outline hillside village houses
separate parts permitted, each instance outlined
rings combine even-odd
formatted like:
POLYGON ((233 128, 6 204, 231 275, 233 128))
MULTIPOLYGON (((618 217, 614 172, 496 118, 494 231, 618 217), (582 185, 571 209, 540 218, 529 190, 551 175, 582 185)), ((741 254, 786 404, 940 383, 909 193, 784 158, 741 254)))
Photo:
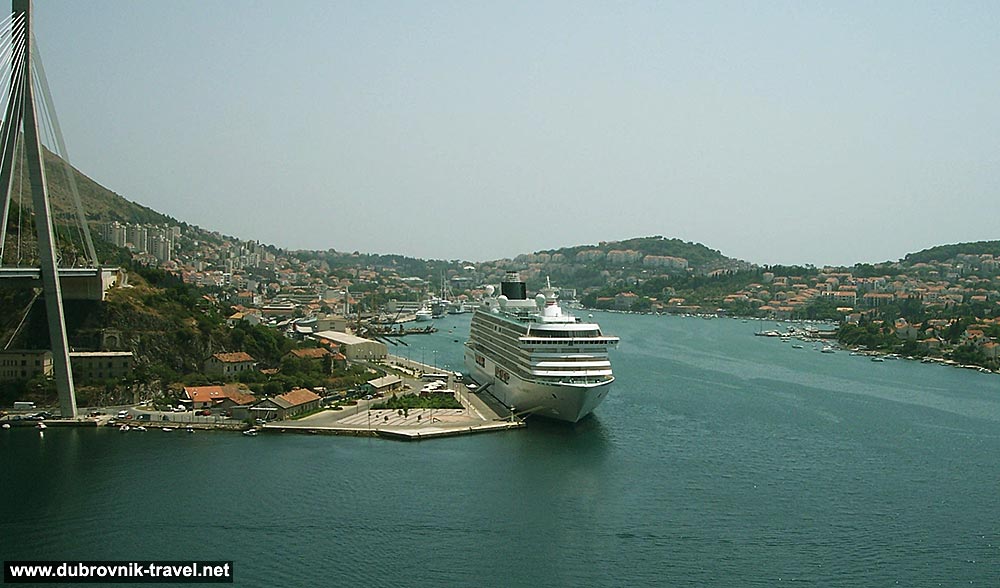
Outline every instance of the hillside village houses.
MULTIPOLYGON (((603 263, 602 277, 627 285, 617 294, 599 301, 602 306, 624 310, 642 308, 657 312, 717 312, 756 310, 760 314, 779 320, 800 316, 815 302, 832 302, 846 321, 855 322, 887 305, 916 301, 931 313, 964 305, 993 310, 999 302, 1000 256, 957 254, 949 260, 909 263, 905 261, 868 266, 860 273, 854 268, 827 268, 805 278, 763 271, 760 280, 709 302, 687 300, 666 287, 659 297, 648 299, 635 294, 635 287, 656 276, 695 271, 688 259, 667 255, 650 255, 625 247, 608 247, 602 242, 601 247, 584 248, 568 253, 534 253, 472 267, 481 283, 493 283, 512 262, 520 268, 523 278, 534 279, 547 274, 555 263, 571 269, 603 263)), ((377 279, 386 305, 390 299, 416 300, 430 288, 421 277, 401 275, 391 266, 355 267, 336 276, 322 259, 301 260, 276 248, 192 228, 169 227, 162 225, 128 226, 111 224, 103 231, 113 243, 123 242, 144 260, 176 274, 189 284, 222 290, 208 295, 212 300, 235 308, 226 321, 232 326, 242 322, 272 326, 302 340, 330 330, 350 335, 345 313, 359 303, 358 297, 350 289, 377 279), (302 320, 323 319, 329 323, 303 325, 302 320), (171 260, 162 261, 168 239, 171 260)), ((253 368, 247 361, 234 363, 209 359, 211 369, 220 375, 253 368)), ((754 269, 749 263, 732 260, 725 267, 696 269, 709 275, 754 269)), ((916 340, 931 346, 940 344, 933 334, 941 329, 921 325, 916 340)), ((379 360, 382 350, 360 346, 355 358, 379 360)), ((990 354, 995 347, 974 337, 968 340, 990 354)), ((455 284, 474 285, 467 276, 454 273, 455 284)), ((916 325, 901 332, 909 340, 916 325)), ((348 344, 339 351, 352 360, 348 344)), ((474 296, 482 292, 478 289, 466 292, 474 296)))

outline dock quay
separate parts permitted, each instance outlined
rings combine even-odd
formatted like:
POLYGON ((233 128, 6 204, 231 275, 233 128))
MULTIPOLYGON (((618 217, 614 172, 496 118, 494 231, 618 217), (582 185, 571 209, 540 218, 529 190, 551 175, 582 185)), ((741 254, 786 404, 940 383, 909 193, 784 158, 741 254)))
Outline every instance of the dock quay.
POLYGON ((327 410, 296 420, 264 424, 257 428, 261 432, 366 436, 412 441, 509 430, 525 427, 524 421, 515 417, 504 417, 498 414, 485 402, 462 385, 457 385, 456 397, 464 406, 460 409, 411 409, 401 415, 399 410, 370 408, 383 399, 362 400, 355 406, 338 411, 327 410))
POLYGON ((457 381, 455 373, 396 356, 389 356, 390 366, 404 374, 412 387, 417 386, 417 379, 427 373, 447 379, 448 389, 455 390, 455 398, 462 404, 462 408, 444 409, 411 409, 402 414, 397 410, 372 408, 380 399, 360 400, 356 406, 345 407, 338 411, 328 410, 296 420, 265 424, 258 428, 262 433, 267 432, 367 436, 412 441, 509 430, 525 427, 523 420, 513 415, 488 394, 477 394, 469 390, 465 384, 457 381))
POLYGON ((112 420, 110 416, 96 417, 83 417, 75 419, 67 419, 55 418, 42 421, 28 419, 12 418, 8 416, 0 420, 1 424, 8 424, 12 427, 36 427, 40 423, 44 423, 46 427, 94 427, 105 426, 112 420))
MULTIPOLYGON (((375 409, 376 405, 386 400, 382 397, 357 400, 355 404, 330 408, 296 419, 264 423, 254 428, 261 434, 285 433, 379 437, 396 440, 414 441, 511 430, 525 427, 525 421, 514 414, 487 390, 470 390, 457 373, 397 356, 389 356, 388 367, 402 375, 404 387, 398 394, 416 394, 428 378, 447 383, 446 389, 452 391, 461 408, 445 408, 375 409)), ((106 414, 75 419, 45 419, 45 427, 83 426, 88 427, 129 425, 130 429, 142 424, 149 430, 218 430, 239 431, 247 429, 247 423, 231 420, 200 420, 191 413, 144 413, 131 409, 139 417, 132 419, 118 419, 106 414)), ((0 419, 14 427, 33 427, 42 422, 18 417, 0 419)))

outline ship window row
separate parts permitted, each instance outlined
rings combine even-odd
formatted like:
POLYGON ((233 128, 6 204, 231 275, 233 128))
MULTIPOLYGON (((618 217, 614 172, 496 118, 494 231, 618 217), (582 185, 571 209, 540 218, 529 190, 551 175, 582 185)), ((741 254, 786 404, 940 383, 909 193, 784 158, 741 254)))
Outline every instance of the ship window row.
POLYGON ((530 355, 524 352, 524 350, 517 346, 501 341, 489 338, 482 338, 478 342, 487 348, 502 351, 508 356, 512 358, 517 358, 518 362, 526 363, 530 355))
POLYGON ((559 340, 554 340, 550 341, 546 340, 526 340, 525 342, 534 345, 566 345, 568 344, 594 346, 592 345, 606 345, 608 341, 602 340, 590 341, 586 341, 575 339, 561 339, 559 340))
POLYGON ((583 338, 600 337, 600 330, 582 331, 566 331, 544 330, 533 330, 526 335, 535 338, 583 338))

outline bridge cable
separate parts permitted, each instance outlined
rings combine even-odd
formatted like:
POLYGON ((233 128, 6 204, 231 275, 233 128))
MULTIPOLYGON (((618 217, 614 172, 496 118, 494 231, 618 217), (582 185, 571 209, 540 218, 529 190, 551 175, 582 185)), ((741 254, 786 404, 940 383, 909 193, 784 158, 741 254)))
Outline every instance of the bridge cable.
POLYGON ((76 181, 76 175, 71 165, 68 152, 58 119, 53 98, 51 94, 37 42, 32 39, 31 56, 36 67, 33 68, 38 78, 42 100, 45 106, 44 113, 52 133, 57 153, 62 160, 63 168, 69 187, 75 209, 85 255, 90 267, 100 267, 100 266, 76 181))
POLYGON ((21 129, 23 122, 24 98, 23 67, 23 61, 18 59, 17 73, 15 78, 15 91, 17 114, 15 121, 19 121, 15 127, 11 127, 11 132, 17 133, 13 141, 13 147, 12 178, 15 169, 18 170, 18 207, 17 242, 15 266, 20 267, 24 254, 22 247, 23 217, 24 199, 23 195, 24 173, 25 164, 24 159, 25 150, 24 139, 21 129))
MULTIPOLYGON (((23 60, 13 61, 19 53, 17 47, 24 44, 23 19, 18 24, 20 28, 12 33, 11 47, 10 82, 8 90, 8 102, 5 110, 10 120, 5 126, 6 132, 3 138, 4 154, 4 162, 9 162, 12 172, 14 152, 14 145, 17 135, 11 135, 19 132, 19 124, 22 104, 19 100, 20 79, 18 76, 23 60)), ((4 209, 0 231, 0 242, 6 244, 7 223, 11 198, 9 178, 13 176, 8 176, 8 185, 0 187, 5 193, 4 209)))
POLYGON ((42 292, 41 288, 35 288, 33 297, 29 302, 24 312, 20 321, 14 330, 11 336, 3 348, 3 350, 7 350, 20 332, 24 325, 33 305, 42 292))
MULTIPOLYGON (((43 145, 52 146, 55 142, 55 133, 52 127, 52 122, 49 116, 51 109, 45 104, 37 71, 33 68, 34 87, 41 102, 35 101, 41 106, 38 118, 41 134, 45 139, 43 145)), ((68 243, 69 249, 72 254, 72 266, 77 268, 80 255, 76 254, 78 245, 82 256, 86 256, 86 244, 82 227, 78 224, 78 216, 74 222, 69 223, 69 227, 62 227, 64 238, 68 229, 70 235, 65 239, 68 243)), ((57 153, 57 149, 46 147, 52 153, 56 155, 65 162, 61 153, 57 153)), ((54 192, 50 190, 49 196, 54 197, 54 192)), ((46 168, 47 175, 51 168, 46 168)))
MULTIPOLYGON (((0 139, 3 141, 2 161, 5 162, 13 158, 13 153, 8 153, 8 146, 11 141, 11 133, 17 133, 20 110, 17 101, 17 84, 19 80, 16 76, 22 60, 14 61, 18 53, 17 48, 18 44, 23 45, 24 33, 24 19, 22 14, 11 26, 9 41, 9 54, 4 57, 11 77, 5 78, 11 81, 4 89, 4 93, 7 97, 5 104, 5 111, 11 121, 5 121, 4 127, 7 133, 0 139)), ((7 186, 0 186, 0 190, 5 191, 2 216, 0 216, 0 265, 2 265, 3 253, 6 247, 6 241, 10 202, 10 187, 9 182, 7 186)))
POLYGON ((15 170, 18 170, 18 206, 17 229, 17 240, 15 266, 19 267, 23 259, 22 239, 23 217, 23 178, 24 168, 23 155, 24 151, 23 138, 19 128, 23 122, 23 78, 20 74, 23 69, 23 62, 19 60, 16 71, 14 94, 16 113, 14 120, 19 122, 9 128, 11 133, 16 133, 13 140, 13 148, 11 170, 12 179, 15 170))

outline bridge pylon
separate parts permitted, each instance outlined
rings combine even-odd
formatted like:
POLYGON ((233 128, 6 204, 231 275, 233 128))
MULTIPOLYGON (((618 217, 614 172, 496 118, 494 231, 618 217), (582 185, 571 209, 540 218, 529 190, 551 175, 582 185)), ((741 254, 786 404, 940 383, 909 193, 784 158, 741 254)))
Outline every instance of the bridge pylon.
POLYGON ((2 148, 0 164, 0 190, 5 195, 0 227, 0 244, 5 240, 11 200, 13 195, 15 154, 19 151, 18 144, 22 144, 34 214, 40 272, 53 360, 53 376, 58 394, 61 414, 65 418, 77 418, 77 409, 62 294, 58 271, 58 257, 43 156, 43 149, 39 134, 39 110, 36 105, 32 51, 34 41, 32 25, 32 0, 12 0, 11 29, 11 45, 13 53, 7 90, 9 96, 0 133, 2 148))

